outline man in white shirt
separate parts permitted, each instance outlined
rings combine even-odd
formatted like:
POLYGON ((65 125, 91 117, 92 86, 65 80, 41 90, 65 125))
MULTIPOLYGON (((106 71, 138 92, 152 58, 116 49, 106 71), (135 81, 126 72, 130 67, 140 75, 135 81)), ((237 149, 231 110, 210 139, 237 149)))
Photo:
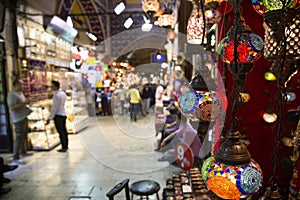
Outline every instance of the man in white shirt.
POLYGON ((60 83, 57 81, 52 81, 52 89, 54 92, 53 97, 53 101, 50 114, 47 120, 46 124, 49 124, 50 120, 54 119, 55 126, 59 134, 60 139, 62 147, 62 148, 57 151, 60 152, 66 152, 68 148, 68 134, 66 128, 66 120, 67 118, 65 110, 66 93, 64 91, 60 90, 60 83))

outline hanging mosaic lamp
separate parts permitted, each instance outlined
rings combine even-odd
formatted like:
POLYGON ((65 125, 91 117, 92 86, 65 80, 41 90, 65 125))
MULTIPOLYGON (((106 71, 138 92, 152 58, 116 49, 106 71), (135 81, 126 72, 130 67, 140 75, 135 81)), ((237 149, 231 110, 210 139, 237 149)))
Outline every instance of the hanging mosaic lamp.
POLYGON ((158 19, 158 23, 160 27, 167 28, 172 28, 174 26, 175 20, 174 16, 170 13, 163 13, 165 14, 160 15, 158 19))
POLYGON ((192 88, 181 95, 179 99, 179 108, 182 114, 186 117, 193 121, 197 121, 208 122, 215 120, 216 118, 220 116, 222 110, 222 106, 220 102, 219 95, 215 92, 216 88, 213 86, 207 86, 206 82, 203 78, 203 73, 198 73, 192 80, 190 84, 192 88))
POLYGON ((259 165, 253 160, 246 164, 234 166, 235 165, 229 165, 219 162, 215 159, 213 157, 209 157, 209 158, 205 160, 202 169, 202 174, 204 174, 203 180, 205 181, 207 186, 209 190, 213 191, 218 197, 225 199, 236 199, 245 198, 250 195, 258 191, 262 185, 262 171, 259 165))
POLYGON ((205 160, 203 164, 202 169, 203 180, 205 181, 208 188, 210 190, 219 197, 225 199, 236 199, 245 198, 250 195, 258 191, 262 185, 263 176, 262 175, 262 171, 258 163, 257 163, 251 158, 246 146, 239 141, 240 135, 239 131, 231 131, 227 136, 225 140, 221 145, 218 150, 215 157, 211 157, 205 160))
POLYGON ((165 4, 163 11, 163 12, 160 16, 159 14, 158 20, 158 24, 160 27, 167 28, 167 29, 174 28, 175 22, 175 17, 173 15, 173 9, 174 9, 172 5, 169 3, 165 3, 164 6, 165 4))
POLYGON ((213 10, 207 9, 209 10, 205 10, 205 16, 207 25, 208 24, 214 24, 219 22, 221 18, 221 16, 219 10, 213 10))
MULTIPOLYGON (((253 8, 254 6, 255 11, 262 15, 270 11, 279 10, 283 8, 283 6, 282 1, 278 0, 252 0, 253 8)), ((290 8, 296 8, 300 6, 300 2, 297 0, 289 0, 288 3, 287 7, 290 8)))
POLYGON ((188 20, 187 31, 187 43, 192 44, 202 44, 203 38, 205 33, 204 32, 204 22, 202 13, 199 7, 198 3, 194 3, 194 7, 188 20))
POLYGON ((142 0, 142 7, 143 11, 147 13, 150 17, 154 16, 154 14, 158 12, 160 7, 160 5, 158 1, 156 0, 142 0))
POLYGON ((179 103, 180 109, 185 116, 193 121, 205 121, 205 122, 214 120, 220 115, 221 111, 221 106, 216 94, 217 93, 206 91, 186 91, 179 99, 179 103))
MULTIPOLYGON (((250 28, 248 32, 244 31, 244 33, 238 35, 237 39, 237 43, 238 63, 252 63, 257 60, 260 56, 264 47, 264 45, 263 41, 261 37, 255 34, 251 33, 250 28)), ((218 53, 221 57, 222 61, 228 64, 234 63, 234 39, 232 35, 233 28, 229 32, 227 37, 223 38, 220 42, 218 46, 218 53)))
POLYGON ((207 24, 214 24, 219 22, 221 18, 221 15, 219 10, 218 9, 219 5, 219 1, 213 0, 207 0, 204 2, 205 16, 205 20, 207 24))
POLYGON ((209 71, 207 67, 201 67, 196 75, 192 80, 190 84, 191 89, 186 91, 180 96, 179 101, 179 108, 183 115, 193 121, 205 122, 209 122, 214 120, 221 115, 222 107, 227 100, 221 99, 226 97, 224 94, 223 96, 216 92, 215 92, 217 87, 214 81, 210 76, 209 71))

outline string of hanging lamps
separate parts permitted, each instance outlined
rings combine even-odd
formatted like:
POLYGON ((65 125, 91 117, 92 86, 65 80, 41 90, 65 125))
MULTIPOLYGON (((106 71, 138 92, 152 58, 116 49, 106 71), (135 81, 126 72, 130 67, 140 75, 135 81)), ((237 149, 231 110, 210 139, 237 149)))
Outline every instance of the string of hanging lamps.
POLYGON ((265 47, 264 56, 266 60, 273 61, 271 72, 275 75, 270 80, 277 80, 278 89, 277 100, 278 114, 278 118, 276 126, 277 130, 275 137, 275 146, 272 158, 273 173, 270 181, 270 185, 262 198, 263 200, 280 199, 282 198, 278 186, 277 168, 279 160, 280 141, 282 128, 282 108, 284 92, 286 89, 285 83, 294 71, 293 63, 296 63, 300 56, 300 14, 299 9, 300 5, 300 1, 296 0, 272 0, 268 1, 258 0, 252 0, 253 6, 256 11, 264 17, 265 37, 265 47))
POLYGON ((235 13, 234 26, 229 32, 226 39, 221 40, 223 41, 218 48, 218 52, 224 62, 227 63, 230 70, 234 78, 234 85, 232 93, 234 98, 232 102, 232 108, 230 130, 227 134, 225 140, 218 149, 214 157, 210 157, 204 161, 202 169, 203 178, 209 190, 210 190, 219 197, 225 199, 242 199, 258 191, 262 184, 262 171, 258 163, 253 160, 245 145, 240 141, 241 135, 239 131, 236 118, 237 106, 246 76, 252 68, 252 64, 259 56, 263 48, 263 43, 259 36, 249 36, 240 16, 240 5, 241 1, 238 0, 229 2, 235 7, 235 13))

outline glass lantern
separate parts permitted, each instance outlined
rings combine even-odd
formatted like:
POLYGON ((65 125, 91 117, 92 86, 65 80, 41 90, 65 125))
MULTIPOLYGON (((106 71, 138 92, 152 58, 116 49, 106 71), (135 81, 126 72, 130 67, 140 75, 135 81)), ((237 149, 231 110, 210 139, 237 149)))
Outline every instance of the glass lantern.
POLYGON ((258 191, 262 185, 262 181, 263 179, 262 175, 262 171, 258 163, 252 159, 250 163, 241 165, 229 165, 219 162, 213 157, 208 157, 204 162, 202 168, 202 173, 203 179, 206 183, 207 188, 219 197, 225 199, 236 199, 245 198, 250 195, 258 191))

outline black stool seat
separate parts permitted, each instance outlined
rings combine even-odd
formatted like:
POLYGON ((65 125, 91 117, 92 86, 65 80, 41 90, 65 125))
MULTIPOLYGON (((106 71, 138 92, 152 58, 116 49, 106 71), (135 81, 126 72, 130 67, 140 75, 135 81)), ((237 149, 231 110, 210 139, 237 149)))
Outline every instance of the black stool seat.
POLYGON ((132 183, 130 187, 130 191, 131 191, 133 197, 133 194, 141 196, 146 196, 148 200, 148 195, 152 195, 156 193, 157 199, 159 199, 158 191, 160 190, 160 185, 156 182, 152 180, 143 180, 139 181, 132 183))

